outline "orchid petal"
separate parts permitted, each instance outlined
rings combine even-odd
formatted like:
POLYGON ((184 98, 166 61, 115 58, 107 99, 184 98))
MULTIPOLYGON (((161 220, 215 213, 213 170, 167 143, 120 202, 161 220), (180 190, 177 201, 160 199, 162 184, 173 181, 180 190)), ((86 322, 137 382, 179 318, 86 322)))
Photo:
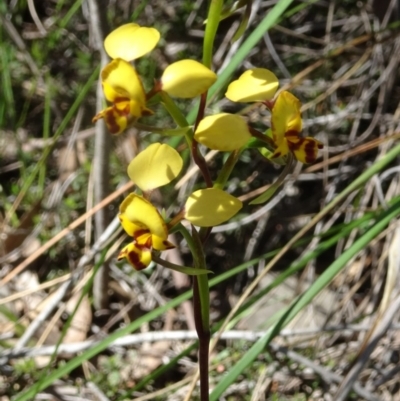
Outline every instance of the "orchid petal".
POLYGON ((229 85, 225 96, 230 100, 236 102, 260 102, 273 99, 279 84, 277 77, 269 70, 261 68, 255 68, 246 71, 236 80, 229 85))
POLYGON ((309 137, 304 138, 298 137, 296 138, 287 138, 289 148, 293 153, 296 159, 305 164, 309 164, 314 162, 317 158, 318 154, 318 149, 322 149, 323 144, 316 139, 309 137))
POLYGON ((227 113, 222 113, 206 117, 198 123, 199 124, 194 135, 195 140, 211 149, 223 151, 230 151, 238 149, 246 144, 251 137, 246 121, 240 116, 227 113))
POLYGON ((208 90, 211 85, 216 81, 217 75, 204 65, 194 60, 187 59, 178 61, 168 66, 165 70, 161 78, 162 90, 173 96, 180 98, 193 98, 200 95, 208 90))
POLYGON ((274 141, 277 147, 273 154, 272 158, 280 157, 286 155, 290 150, 287 140, 288 136, 292 138, 298 138, 302 128, 302 122, 300 110, 301 104, 297 98, 289 92, 283 91, 278 96, 272 109, 271 122, 271 127, 274 141))
POLYGON ((122 226, 127 234, 132 237, 138 237, 144 233, 145 232, 149 232, 146 225, 140 222, 135 221, 131 221, 125 213, 120 213, 118 217, 122 226))
POLYGON ((160 37, 159 31, 154 28, 146 27, 140 27, 138 24, 132 23, 123 25, 111 32, 106 38, 104 42, 104 46, 107 53, 113 59, 119 58, 129 62, 138 58, 148 53, 153 50, 159 41, 160 37))
POLYGON ((145 227, 152 235, 161 239, 162 241, 167 240, 168 232, 166 225, 162 217, 156 208, 147 200, 136 194, 132 193, 126 197, 120 206, 120 212, 124 219, 126 219, 135 225, 141 227, 145 227))
POLYGON ((185 218, 193 224, 202 227, 210 227, 218 225, 228 220, 236 214, 242 207, 242 202, 231 195, 217 188, 209 188, 196 191, 190 195, 185 204, 185 218))
POLYGON ((115 59, 104 67, 101 73, 102 82, 105 96, 108 101, 113 102, 117 102, 123 99, 135 100, 140 106, 145 107, 146 97, 142 83, 135 69, 127 62, 121 59, 115 59))
POLYGON ((135 270, 139 271, 144 269, 151 263, 152 259, 151 254, 151 250, 147 248, 141 247, 134 243, 130 243, 121 250, 116 260, 120 260, 124 258, 133 266, 135 270))
POLYGON ((128 167, 128 174, 131 180, 143 191, 148 191, 160 187, 169 183, 179 175, 183 165, 183 161, 177 150, 166 144, 154 143, 138 154, 131 162, 128 167))
MULTIPOLYGON (((118 134, 124 131, 128 125, 129 115, 129 103, 125 101, 125 108, 120 109, 114 106, 109 107, 101 111, 95 116, 93 117, 92 122, 95 122, 102 118, 103 118, 106 124, 109 131, 113 134, 118 134)), ((120 108, 122 105, 120 103, 120 108)))

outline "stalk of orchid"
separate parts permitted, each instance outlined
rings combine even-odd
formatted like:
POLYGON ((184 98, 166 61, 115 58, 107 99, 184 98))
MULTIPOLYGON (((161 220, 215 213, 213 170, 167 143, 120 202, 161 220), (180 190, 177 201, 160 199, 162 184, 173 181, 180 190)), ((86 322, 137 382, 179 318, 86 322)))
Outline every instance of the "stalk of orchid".
POLYGON ((240 114, 218 113, 206 115, 207 91, 216 81, 218 77, 212 70, 212 48, 221 13, 222 1, 218 0, 210 4, 205 33, 203 62, 187 59, 177 61, 168 66, 146 95, 141 78, 131 62, 151 52, 158 44, 161 35, 155 28, 145 27, 130 23, 117 28, 105 40, 105 48, 112 60, 100 73, 105 97, 110 105, 95 116, 93 122, 103 118, 111 134, 120 134, 132 127, 145 128, 168 139, 172 135, 182 136, 181 147, 188 149, 193 160, 198 166, 204 181, 197 183, 199 189, 188 195, 184 203, 175 205, 178 211, 172 217, 159 210, 152 199, 152 190, 171 184, 182 172, 188 164, 175 149, 166 143, 156 142, 144 149, 132 160, 127 169, 127 173, 138 189, 126 197, 121 204, 119 217, 123 228, 131 240, 119 253, 118 260, 126 261, 136 270, 142 270, 154 263, 186 273, 193 276, 194 313, 199 342, 200 393, 202 401, 209 400, 209 383, 208 360, 210 336, 208 271, 205 256, 204 247, 212 228, 233 218, 244 206, 234 194, 228 193, 226 187, 242 152, 259 152, 267 163, 285 164, 282 174, 272 187, 251 203, 255 204, 267 201, 284 181, 296 160, 301 163, 312 163, 317 159, 318 151, 323 145, 314 138, 301 136, 302 124, 299 99, 287 91, 278 92, 279 82, 274 73, 264 68, 254 68, 244 72, 228 86, 225 96, 231 101, 241 103, 256 102, 264 104, 271 113, 271 126, 262 133, 254 128, 240 114), (180 233, 188 245, 193 259, 193 267, 176 266, 162 259, 159 253, 176 246, 167 239, 171 232, 180 233), (154 111, 147 106, 151 98, 153 109, 157 99, 172 116, 171 127, 167 128, 144 125, 138 120, 145 116, 151 116, 154 111), (200 148, 206 148, 229 154, 214 181, 200 148), (199 107, 195 125, 189 125, 173 98, 187 99, 200 98, 199 107))

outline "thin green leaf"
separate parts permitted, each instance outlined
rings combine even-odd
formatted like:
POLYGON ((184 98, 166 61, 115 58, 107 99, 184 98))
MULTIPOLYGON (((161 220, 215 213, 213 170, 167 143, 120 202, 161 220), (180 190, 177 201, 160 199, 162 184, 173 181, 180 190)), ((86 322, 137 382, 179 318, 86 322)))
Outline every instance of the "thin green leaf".
MULTIPOLYGON (((104 262, 108 247, 102 251, 99 259, 93 269, 93 273, 88 281, 85 285, 81 292, 80 296, 72 312, 69 316, 67 320, 64 324, 60 337, 56 345, 56 349, 55 349, 50 361, 46 367, 41 374, 40 378, 37 382, 33 387, 33 391, 34 390, 40 387, 41 383, 45 381, 48 374, 53 366, 53 363, 57 356, 57 352, 58 348, 61 344, 71 325, 76 313, 84 298, 84 297, 88 295, 93 285, 94 278, 98 270, 104 262)), ((34 394, 36 395, 40 390, 39 390, 34 394)))
POLYGON ((288 156, 287 163, 285 167, 277 179, 266 191, 256 198, 250 202, 250 205, 265 203, 267 201, 274 195, 279 188, 284 182, 285 179, 290 172, 292 167, 293 161, 293 157, 290 153, 288 156))
MULTIPOLYGON (((37 388, 31 387, 17 396, 13 401, 26 401, 31 400, 38 391, 42 391, 49 386, 56 380, 66 375, 89 359, 97 355, 101 352, 109 347, 114 341, 139 329, 142 325, 155 319, 170 310, 178 306, 183 302, 192 297, 192 290, 190 290, 159 307, 142 316, 125 327, 112 333, 102 341, 69 361, 64 365, 59 366, 47 375, 37 388)), ((222 282, 256 264, 264 258, 271 258, 277 251, 273 251, 261 256, 234 268, 233 268, 221 275, 210 280, 210 286, 214 286, 222 282)))
POLYGON ((373 239, 381 233, 391 220, 400 215, 400 202, 397 202, 377 219, 376 223, 347 250, 326 269, 324 273, 317 279, 305 293, 300 296, 282 313, 279 321, 264 334, 251 348, 218 383, 210 395, 210 401, 217 401, 226 390, 249 365, 263 352, 265 348, 278 333, 284 327, 328 285, 333 279, 357 253, 364 249, 373 239))
POLYGON ((210 273, 214 273, 210 270, 207 270, 190 267, 174 265, 172 266, 168 266, 167 268, 189 275, 194 276, 205 275, 210 273))
POLYGON ((203 63, 206 67, 211 68, 212 64, 213 49, 215 36, 219 25, 220 17, 223 5, 223 0, 214 0, 210 2, 210 6, 204 35, 203 48, 203 63))
POLYGON ((92 87, 93 84, 98 77, 100 68, 98 66, 94 71, 87 81, 86 81, 74 102, 61 122, 58 128, 54 134, 52 138, 53 140, 51 144, 45 148, 39 160, 36 164, 29 176, 25 178, 24 182, 19 195, 21 197, 25 195, 28 190, 32 185, 41 167, 46 161, 61 134, 64 133, 66 128, 72 119, 77 110, 85 98, 87 94, 92 87))
POLYGON ((244 12, 240 23, 238 28, 232 38, 231 43, 233 43, 243 36, 247 28, 251 13, 252 5, 252 1, 247 1, 246 7, 244 12))
POLYGON ((125 401, 129 399, 133 399, 132 396, 133 393, 142 389, 149 383, 155 380, 164 374, 171 372, 173 368, 182 358, 187 357, 195 350, 198 345, 198 341, 190 345, 177 355, 173 358, 166 364, 161 366, 147 375, 138 384, 131 388, 117 399, 116 401, 125 401))
POLYGON ((165 129, 162 131, 162 135, 169 136, 185 136, 190 134, 192 129, 192 127, 188 126, 186 127, 180 127, 173 129, 165 129))
MULTIPOLYGON (((251 6, 252 0, 239 0, 230 5, 225 5, 222 11, 221 12, 220 18, 219 20, 221 21, 233 15, 234 13, 250 3, 251 6)), ((205 24, 207 21, 206 19, 205 24)))

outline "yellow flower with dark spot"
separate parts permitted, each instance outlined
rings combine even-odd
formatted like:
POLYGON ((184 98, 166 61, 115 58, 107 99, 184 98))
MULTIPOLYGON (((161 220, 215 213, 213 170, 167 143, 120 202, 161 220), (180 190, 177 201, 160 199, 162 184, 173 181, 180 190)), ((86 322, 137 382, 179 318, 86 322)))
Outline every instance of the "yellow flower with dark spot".
POLYGON ((289 92, 283 90, 278 96, 271 111, 271 128, 273 136, 273 140, 276 145, 276 148, 271 158, 275 158, 287 155, 289 151, 293 153, 296 159, 303 163, 311 163, 315 161, 317 157, 318 149, 322 149, 323 144, 315 139, 310 137, 302 138, 300 135, 302 128, 302 122, 300 109, 301 105, 300 101, 293 95, 289 92))
POLYGON ((133 242, 124 247, 118 255, 118 261, 124 258, 137 270, 141 270, 147 267, 151 262, 152 258, 151 253, 153 249, 160 251, 173 248, 175 246, 168 241, 168 229, 162 217, 158 211, 149 201, 138 195, 132 193, 121 203, 119 218, 122 225, 127 234, 133 238, 133 242))
POLYGON ((106 66, 101 72, 101 76, 104 93, 107 100, 114 105, 101 111, 93 118, 93 122, 103 118, 109 130, 113 134, 117 134, 123 132, 127 127, 130 122, 134 121, 144 115, 152 114, 152 111, 146 108, 146 95, 141 81, 135 69, 127 62, 121 59, 115 59, 106 66))

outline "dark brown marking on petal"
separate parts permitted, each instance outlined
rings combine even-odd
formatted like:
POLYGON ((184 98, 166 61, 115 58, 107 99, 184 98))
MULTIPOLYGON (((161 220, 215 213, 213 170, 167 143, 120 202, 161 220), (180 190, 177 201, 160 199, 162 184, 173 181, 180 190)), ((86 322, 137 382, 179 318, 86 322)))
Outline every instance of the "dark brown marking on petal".
POLYGON ((146 242, 146 244, 147 248, 151 249, 152 247, 152 238, 150 235, 146 242))
POLYGON ((151 232, 147 229, 143 229, 145 228, 138 230, 135 232, 135 239, 147 234, 148 234, 151 232))
POLYGON ((122 109, 120 114, 127 117, 130 116, 130 106, 131 105, 127 104, 124 109, 122 109))
POLYGON ((287 140, 287 141, 289 149, 293 152, 299 150, 303 146, 304 140, 303 138, 295 138, 298 139, 298 142, 291 142, 288 137, 287 140))
POLYGON ((152 239, 151 235, 147 235, 148 233, 148 231, 146 231, 145 234, 146 235, 145 240, 142 237, 143 233, 142 235, 136 235, 136 232, 134 238, 135 238, 137 246, 141 248, 141 249, 145 248, 150 249, 152 248, 152 239))
POLYGON ((313 163, 316 159, 317 155, 316 142, 312 140, 305 140, 306 142, 304 148, 306 155, 305 159, 307 163, 313 163))
POLYGON ((152 249, 151 238, 149 242, 149 240, 146 241, 146 243, 140 243, 136 241, 135 244, 136 247, 142 251, 146 250, 150 250, 152 249))
POLYGON ((142 116, 150 116, 154 114, 155 113, 151 110, 146 108, 147 109, 143 109, 142 112, 142 116))
POLYGON ((295 130, 290 130, 286 132, 285 131, 285 136, 289 141, 291 137, 292 138, 297 138, 302 139, 300 138, 299 137, 300 132, 299 132, 295 130))
POLYGON ((175 248, 175 245, 166 240, 165 241, 164 239, 163 244, 166 248, 167 249, 171 249, 175 248))
POLYGON ((115 106, 107 112, 103 117, 108 128, 110 132, 110 133, 115 134, 119 132, 120 128, 116 120, 116 114, 120 114, 117 108, 115 106))
POLYGON ((127 252, 126 257, 133 267, 138 271, 142 270, 147 267, 147 266, 142 263, 139 256, 136 252, 132 251, 128 253, 127 252))
POLYGON ((130 100, 130 99, 126 97, 122 97, 122 96, 120 97, 116 97, 114 100, 114 104, 116 103, 125 102, 129 102, 130 100))
POLYGON ((276 101, 268 100, 263 101, 265 102, 261 102, 270 110, 272 110, 274 106, 275 102, 276 101))
POLYGON ((280 157, 282 152, 276 152, 275 154, 274 152, 273 158, 277 158, 280 157))

